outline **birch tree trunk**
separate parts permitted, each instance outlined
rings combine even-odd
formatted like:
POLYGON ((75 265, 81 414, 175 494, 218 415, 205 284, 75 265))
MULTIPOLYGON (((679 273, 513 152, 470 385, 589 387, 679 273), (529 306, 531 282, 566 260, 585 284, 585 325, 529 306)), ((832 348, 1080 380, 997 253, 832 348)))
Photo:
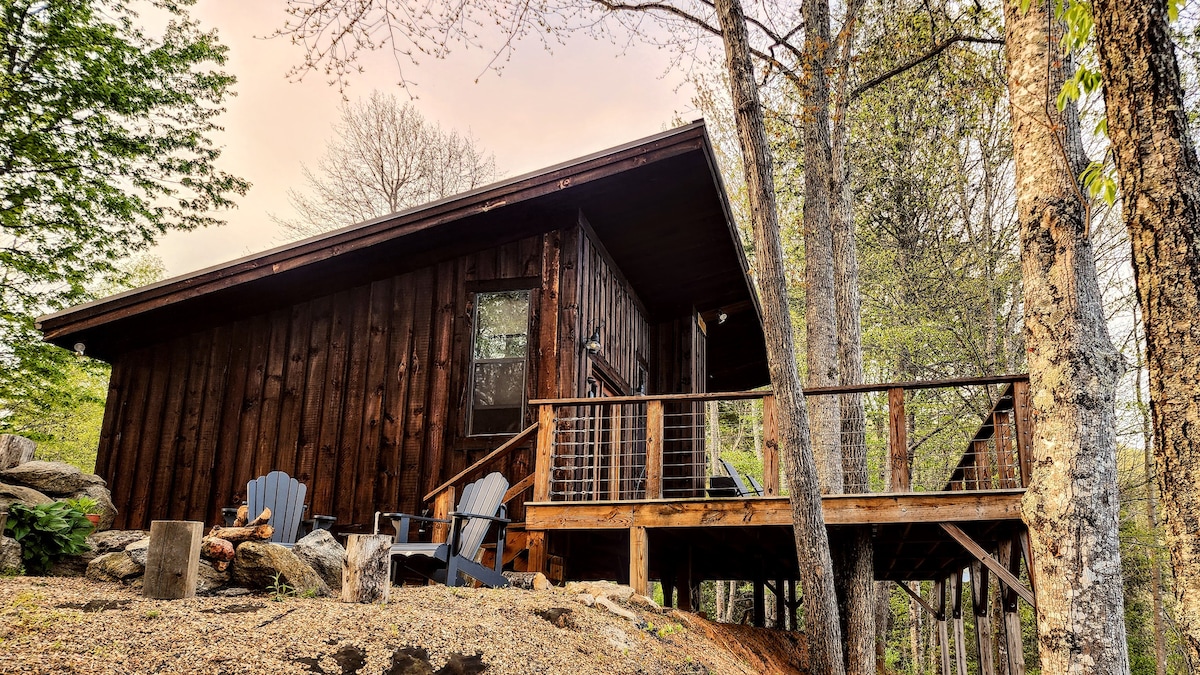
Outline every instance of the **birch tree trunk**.
POLYGON ((1032 404, 1032 478, 1021 507, 1029 531, 1037 596, 1038 641, 1043 672, 1059 674, 1117 674, 1129 672, 1119 551, 1114 396, 1122 365, 1107 332, 1088 229, 1088 208, 1077 180, 1086 163, 1074 105, 1059 113, 1054 101, 1071 69, 1069 56, 1061 51, 1061 25, 1050 17, 1048 1, 1035 0, 1026 12, 1019 10, 1020 0, 1005 0, 1006 52, 1024 281, 1025 325, 1032 404))
POLYGON ((780 443, 784 450, 801 583, 805 604, 806 628, 811 656, 810 670, 828 675, 843 675, 842 646, 828 537, 824 524, 816 463, 813 457, 807 410, 796 365, 792 323, 788 309, 783 256, 778 223, 772 164, 749 50, 745 18, 739 0, 716 0, 715 7, 723 34, 727 65, 741 151, 743 156, 756 247, 755 268, 764 317, 769 369, 777 403, 780 443))
POLYGON ((1123 195, 1123 218, 1130 237, 1138 296, 1145 324, 1154 450, 1166 541, 1174 571, 1178 618, 1191 663, 1200 664, 1200 434, 1200 283, 1200 164, 1189 136, 1180 77, 1168 25, 1166 0, 1096 0, 1094 9, 1099 60, 1103 79, 1109 132, 1123 195))
MULTIPOLYGON (((834 387, 838 382, 838 344, 833 261, 834 254, 831 206, 831 184, 833 177, 830 130, 830 88, 828 70, 830 64, 831 36, 828 0, 804 0, 802 6, 805 28, 804 50, 806 85, 802 93, 805 99, 801 122, 804 144, 804 189, 803 228, 805 268, 807 387, 834 387)), ((843 493, 843 471, 841 459, 839 396, 818 396, 807 400, 811 413, 811 435, 822 494, 843 493)))

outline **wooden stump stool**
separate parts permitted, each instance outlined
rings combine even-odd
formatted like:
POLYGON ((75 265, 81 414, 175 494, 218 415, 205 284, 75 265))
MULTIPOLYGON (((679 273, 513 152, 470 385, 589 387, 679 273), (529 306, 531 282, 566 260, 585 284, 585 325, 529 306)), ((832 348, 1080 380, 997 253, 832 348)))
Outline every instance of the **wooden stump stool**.
POLYGON ((203 523, 196 521, 152 521, 146 562, 143 591, 144 597, 156 599, 177 599, 194 597, 197 583, 203 523))
POLYGON ((346 557, 343 568, 342 601, 370 604, 387 602, 390 589, 390 558, 389 553, 393 538, 388 535, 362 535, 350 534, 346 550, 346 557))

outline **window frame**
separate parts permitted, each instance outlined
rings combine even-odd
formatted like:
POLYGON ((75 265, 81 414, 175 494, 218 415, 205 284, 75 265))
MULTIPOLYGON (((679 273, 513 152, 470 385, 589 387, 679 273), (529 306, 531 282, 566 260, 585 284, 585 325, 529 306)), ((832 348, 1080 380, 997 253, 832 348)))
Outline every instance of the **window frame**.
POLYGON ((526 416, 528 397, 529 360, 533 301, 533 289, 522 287, 505 287, 472 290, 472 302, 470 331, 471 341, 467 368, 468 386, 465 410, 464 436, 470 438, 481 438, 512 435, 519 432, 526 416), (479 333, 480 309, 482 295, 520 294, 524 296, 525 304, 525 355, 521 357, 487 358, 476 357, 479 333), (474 430, 476 410, 501 409, 511 409, 513 406, 476 406, 475 399, 477 365, 482 364, 510 364, 521 363, 520 401, 518 423, 516 431, 478 432, 474 430))

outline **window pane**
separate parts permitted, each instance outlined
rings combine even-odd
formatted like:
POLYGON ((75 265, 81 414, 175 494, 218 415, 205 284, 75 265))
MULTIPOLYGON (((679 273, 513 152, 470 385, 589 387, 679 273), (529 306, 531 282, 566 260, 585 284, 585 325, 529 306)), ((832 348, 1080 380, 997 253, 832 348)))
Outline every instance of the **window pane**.
POLYGON ((527 291, 494 292, 477 294, 476 332, 475 336, 474 357, 480 359, 525 358, 527 349, 528 309, 529 296, 527 291))
POLYGON ((491 362, 477 363, 475 367, 475 376, 473 392, 472 407, 476 409, 483 407, 502 406, 507 407, 512 406, 521 407, 524 395, 524 371, 525 365, 523 361, 515 362, 491 362))

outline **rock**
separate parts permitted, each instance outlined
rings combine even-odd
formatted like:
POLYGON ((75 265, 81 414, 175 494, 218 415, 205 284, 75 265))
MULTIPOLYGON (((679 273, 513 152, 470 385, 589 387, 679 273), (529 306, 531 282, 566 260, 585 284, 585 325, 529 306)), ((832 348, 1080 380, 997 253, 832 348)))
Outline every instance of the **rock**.
POLYGON ((623 603, 627 603, 633 594, 633 589, 629 586, 621 585, 606 581, 598 581, 596 582, 573 582, 566 585, 565 592, 570 595, 577 595, 581 593, 587 593, 598 599, 604 597, 623 603))
POLYGON ((202 559, 221 562, 227 562, 233 560, 235 554, 235 550, 233 544, 227 540, 216 537, 209 536, 202 539, 200 554, 202 559))
POLYGON ((606 596, 598 596, 595 601, 596 606, 602 607, 615 615, 620 616, 634 622, 640 621, 637 615, 630 611, 619 606, 606 596))
POLYGON ((346 550, 327 530, 319 529, 298 540, 291 550, 297 557, 316 572, 330 589, 341 589, 343 565, 346 559, 346 550))
POLYGON ((95 558, 87 567, 86 577, 91 580, 112 582, 123 581, 142 575, 145 567, 139 565, 123 552, 114 552, 95 558))
POLYGON ((97 531, 108 531, 112 526, 118 512, 111 499, 111 492, 102 484, 89 486, 81 491, 66 496, 63 498, 76 498, 84 496, 89 497, 97 502, 96 510, 100 517, 100 521, 97 527, 97 531))
POLYGON ((109 530, 94 533, 88 537, 88 542, 94 552, 101 555, 107 553, 126 550, 129 544, 144 539, 148 539, 149 533, 143 530, 109 530))
POLYGON ((629 603, 632 605, 656 612, 663 612, 662 607, 657 604, 653 599, 639 594, 634 594, 630 596, 629 603))
POLYGON ((588 607, 591 607, 595 605, 595 597, 590 594, 586 593, 579 593, 575 598, 576 601, 588 607))
POLYGON ((250 595, 254 592, 250 589, 241 587, 227 587, 212 592, 211 595, 218 597, 238 597, 250 595))
POLYGON ((21 568, 23 564, 22 557, 22 548, 19 542, 14 539, 0 535, 0 573, 11 573, 21 568))
POLYGON ((78 556, 69 556, 58 561, 52 564, 50 568, 46 571, 46 576, 59 577, 82 577, 86 575, 87 568, 94 559, 99 556, 92 550, 78 556))
POLYGON ((21 486, 0 483, 0 511, 8 511, 12 503, 20 503, 30 506, 41 504, 51 503, 55 500, 34 489, 21 486))
POLYGON ((32 488, 52 497, 60 497, 83 493, 88 487, 96 485, 104 486, 105 482, 98 476, 91 474, 83 474, 77 467, 61 462, 31 461, 11 468, 0 470, 0 481, 32 488))
POLYGON ((423 648, 410 646, 393 651, 391 667, 384 671, 382 675, 433 675, 434 671, 429 661, 428 651, 423 648))
POLYGON ((637 649, 637 645, 631 640, 626 632, 612 625, 608 625, 601 628, 600 634, 607 639, 607 643, 618 653, 626 653, 637 649))
POLYGON ((571 618, 572 610, 568 608, 556 607, 542 611, 534 612, 539 616, 557 627, 564 628, 574 628, 574 623, 571 618))
POLYGON ((265 590, 277 582, 286 585, 298 595, 314 590, 318 595, 329 595, 329 587, 313 569, 303 562, 290 550, 277 544, 252 541, 242 543, 237 548, 235 558, 231 567, 230 580, 238 585, 265 590))
POLYGON ((196 594, 201 595, 206 595, 211 594, 224 586, 229 580, 229 573, 216 570, 212 564, 205 560, 200 560, 198 570, 196 594))
POLYGON ((35 442, 27 438, 20 436, 8 434, 0 434, 0 469, 6 469, 14 467, 32 460, 36 446, 35 442))
POLYGON ((123 552, 132 560, 136 563, 144 567, 146 565, 148 550, 150 543, 149 536, 131 543, 126 546, 123 552))
POLYGON ((551 588, 551 584, 545 575, 540 572, 503 572, 503 576, 508 579, 512 587, 528 590, 539 591, 551 588))

